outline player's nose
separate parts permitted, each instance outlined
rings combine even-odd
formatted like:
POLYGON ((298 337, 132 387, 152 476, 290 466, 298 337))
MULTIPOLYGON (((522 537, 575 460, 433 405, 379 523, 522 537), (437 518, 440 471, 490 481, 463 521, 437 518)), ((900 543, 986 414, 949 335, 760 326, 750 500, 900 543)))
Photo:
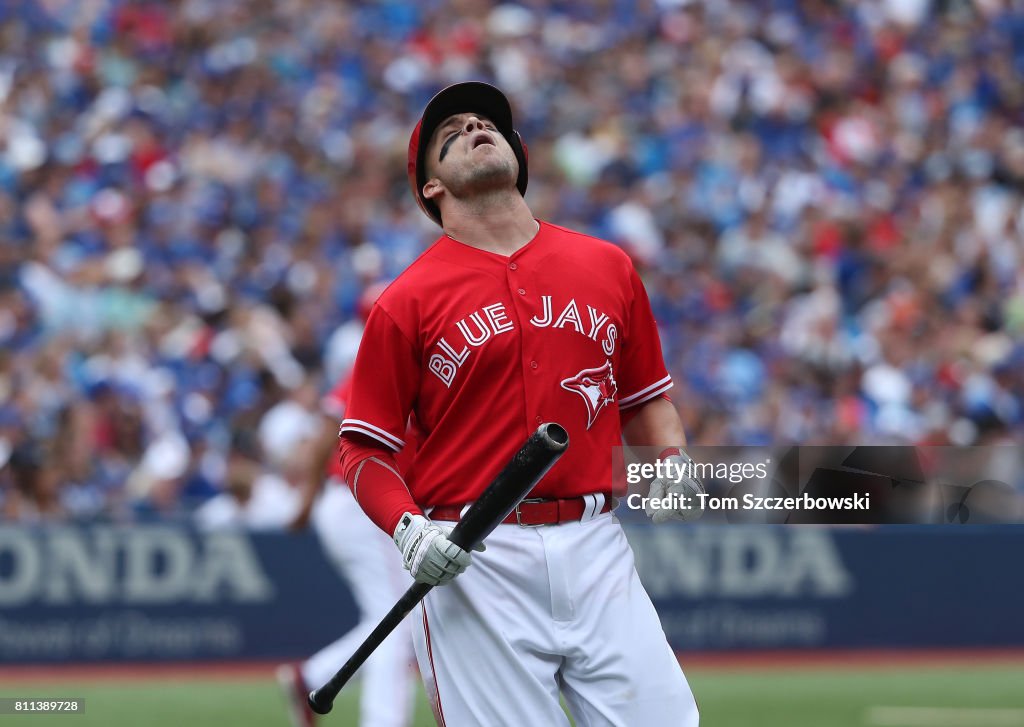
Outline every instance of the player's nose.
POLYGON ((485 128, 483 121, 474 115, 470 115, 466 120, 464 128, 465 132, 471 132, 485 128))

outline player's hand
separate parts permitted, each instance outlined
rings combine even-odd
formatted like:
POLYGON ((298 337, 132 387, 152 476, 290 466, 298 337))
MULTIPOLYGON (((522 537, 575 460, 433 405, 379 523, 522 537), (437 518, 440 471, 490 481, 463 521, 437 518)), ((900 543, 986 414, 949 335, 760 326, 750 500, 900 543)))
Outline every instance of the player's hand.
POLYGON ((686 522, 698 519, 702 513, 701 503, 697 496, 705 492, 705 488, 692 469, 693 460, 679 447, 676 454, 660 457, 661 461, 669 465, 667 474, 652 481, 645 510, 656 525, 672 519, 686 522), (652 506, 655 499, 664 507, 652 506))
MULTIPOLYGON (((438 525, 422 515, 416 515, 406 512, 401 518, 393 536, 394 541, 402 553, 404 566, 412 575, 416 581, 434 586, 447 583, 464 571, 471 563, 471 554, 448 539, 450 530, 438 525)), ((475 549, 484 550, 482 544, 475 549)))

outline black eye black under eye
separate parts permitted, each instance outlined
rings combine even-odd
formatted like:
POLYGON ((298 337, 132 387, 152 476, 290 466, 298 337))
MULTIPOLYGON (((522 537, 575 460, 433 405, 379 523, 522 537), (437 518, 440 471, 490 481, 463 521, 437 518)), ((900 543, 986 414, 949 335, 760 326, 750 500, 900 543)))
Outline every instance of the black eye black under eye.
POLYGON ((442 146, 439 154, 438 161, 443 161, 450 147, 459 135, 459 131, 455 131, 448 135, 442 146))

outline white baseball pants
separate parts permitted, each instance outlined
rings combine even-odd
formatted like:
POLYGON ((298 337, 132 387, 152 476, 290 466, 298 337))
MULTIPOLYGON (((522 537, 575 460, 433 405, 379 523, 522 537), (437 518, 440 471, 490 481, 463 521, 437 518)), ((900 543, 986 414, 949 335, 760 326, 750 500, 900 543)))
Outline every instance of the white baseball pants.
POLYGON ((578 727, 698 727, 698 710, 690 687, 666 638, 655 610, 635 571, 633 554, 613 513, 605 513, 587 521, 535 527, 500 525, 486 540, 487 551, 473 554, 472 566, 449 584, 433 589, 412 616, 416 655, 438 724, 447 727, 557 727, 569 724, 558 701, 561 691, 578 727))

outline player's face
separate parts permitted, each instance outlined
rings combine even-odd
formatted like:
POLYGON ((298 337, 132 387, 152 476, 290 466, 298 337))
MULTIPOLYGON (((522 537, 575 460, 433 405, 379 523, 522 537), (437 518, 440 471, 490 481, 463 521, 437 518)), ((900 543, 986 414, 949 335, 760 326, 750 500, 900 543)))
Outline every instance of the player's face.
POLYGON ((438 179, 447 191, 457 197, 508 187, 514 189, 518 173, 518 164, 510 145, 489 119, 472 113, 464 113, 450 116, 436 128, 425 154, 427 179, 438 179))

